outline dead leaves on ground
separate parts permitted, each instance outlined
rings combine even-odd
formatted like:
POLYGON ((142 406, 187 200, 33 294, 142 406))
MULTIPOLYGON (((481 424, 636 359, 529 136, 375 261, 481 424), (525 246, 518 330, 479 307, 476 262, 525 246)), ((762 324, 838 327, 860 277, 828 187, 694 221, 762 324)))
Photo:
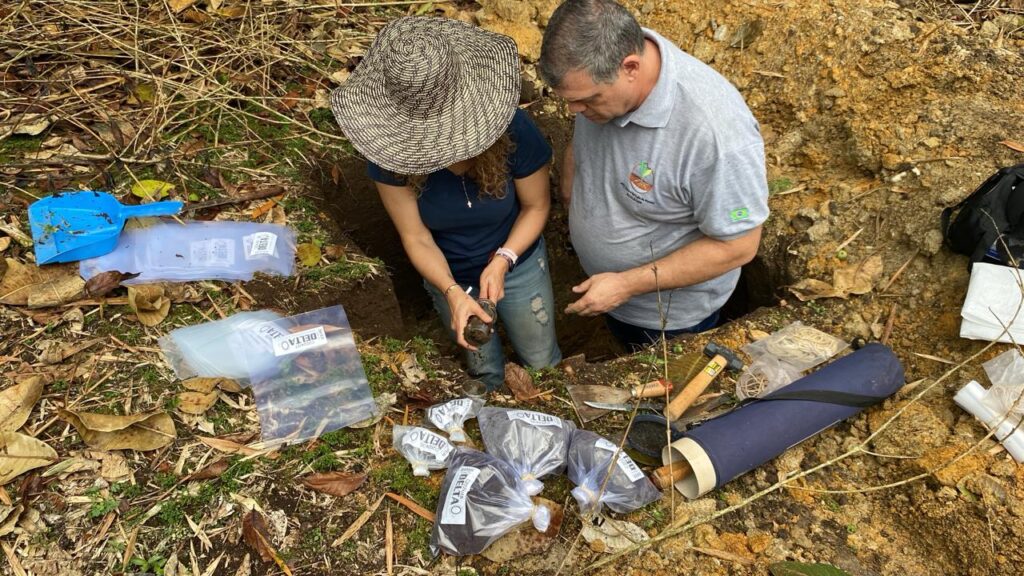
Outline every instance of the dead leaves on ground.
POLYGON ((874 255, 859 263, 834 270, 832 284, 814 279, 804 279, 789 288, 799 300, 804 301, 834 297, 846 299, 850 294, 865 294, 871 292, 883 273, 883 262, 881 256, 874 255))
POLYGON ((21 433, 19 432, 0 432, 0 486, 4 485, 23 473, 33 469, 51 464, 58 459, 56 451, 44 442, 21 433))
POLYGON ((195 415, 202 415, 215 405, 220 396, 220 391, 238 393, 242 391, 241 387, 235 380, 219 377, 197 377, 185 381, 181 384, 188 390, 178 395, 178 410, 186 414, 195 415))
POLYGON ((534 384, 533 379, 529 373, 521 366, 514 363, 510 362, 505 365, 505 382, 508 387, 513 393, 517 401, 528 401, 537 399, 541 392, 534 384))
POLYGON ((161 448, 171 443, 177 436, 173 421, 167 413, 160 411, 124 416, 106 414, 77 412, 69 410, 60 410, 60 417, 74 426, 85 443, 92 448, 103 450, 114 450, 127 449, 145 451, 161 448))
POLYGON ((117 271, 109 271, 99 273, 88 280, 85 284, 84 291, 86 296, 90 298, 98 298, 104 296, 120 286, 122 282, 139 276, 139 273, 124 273, 117 271))
POLYGON ((0 392, 0 432, 14 432, 21 428, 28 419, 32 409, 41 396, 44 385, 44 377, 36 375, 23 378, 19 383, 0 392))
POLYGON ((357 489, 366 481, 368 475, 348 472, 329 472, 325 473, 316 473, 305 477, 302 481, 305 486, 313 490, 338 497, 343 497, 357 489))
POLYGON ((296 246, 296 253, 299 260, 304 266, 310 267, 315 266, 319 263, 322 254, 320 249, 316 244, 308 243, 304 243, 296 246))
POLYGON ((265 519, 262 514, 255 510, 250 510, 242 520, 242 535, 245 542, 258 553, 264 561, 274 561, 285 574, 292 576, 291 570, 272 545, 265 519))
POLYGON ((195 377, 182 382, 182 386, 188 390, 203 393, 209 393, 215 389, 219 389, 227 392, 236 393, 240 393, 242 389, 238 382, 232 379, 221 377, 195 377))
POLYGON ((12 258, 6 258, 7 270, 0 282, 0 303, 4 304, 37 308, 61 305, 75 300, 84 291, 85 283, 79 275, 77 264, 49 266, 42 268, 29 264, 22 263, 12 258))
POLYGON ((142 325, 153 327, 158 324, 168 315, 171 305, 171 299, 167 296, 164 285, 153 284, 149 285, 134 285, 128 287, 128 303, 142 325))

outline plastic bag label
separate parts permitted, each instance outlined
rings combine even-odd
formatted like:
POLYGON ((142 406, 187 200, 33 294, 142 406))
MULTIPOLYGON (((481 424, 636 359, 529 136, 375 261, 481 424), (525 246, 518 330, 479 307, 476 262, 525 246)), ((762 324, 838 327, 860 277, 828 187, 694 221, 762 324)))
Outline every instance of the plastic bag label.
POLYGON ((536 426, 552 426, 562 428, 562 423, 560 418, 550 415, 531 411, 519 410, 511 410, 507 413, 509 420, 520 420, 536 426))
POLYGON ((327 342, 327 338, 323 326, 316 326, 316 327, 294 333, 281 333, 274 336, 272 341, 274 354, 276 356, 283 356, 317 348, 324 346, 327 342))
POLYGON ((458 427, 456 421, 468 413, 472 406, 472 401, 468 398, 462 398, 451 401, 439 406, 432 407, 429 412, 428 417, 438 427, 445 430, 450 430, 454 427, 458 427))
POLYGON ((617 459, 617 465, 630 481, 635 482, 644 477, 644 473, 624 451, 620 451, 618 446, 607 440, 602 438, 595 441, 595 447, 612 453, 619 452, 617 459))
POLYGON ((441 524, 449 524, 465 525, 466 519, 467 496, 470 490, 480 473, 480 469, 469 466, 462 466, 456 472, 442 509, 441 524))
POLYGON ((247 259, 251 259, 263 255, 274 256, 277 239, 277 235, 270 232, 259 232, 246 236, 243 239, 247 259))
POLYGON ((452 445, 444 438, 427 430, 421 429, 414 429, 403 436, 401 443, 403 447, 410 447, 430 454, 440 461, 446 460, 453 450, 452 445))
POLYGON ((227 267, 235 265, 235 247, 234 240, 226 238, 190 242, 190 263, 195 266, 218 267, 227 267))

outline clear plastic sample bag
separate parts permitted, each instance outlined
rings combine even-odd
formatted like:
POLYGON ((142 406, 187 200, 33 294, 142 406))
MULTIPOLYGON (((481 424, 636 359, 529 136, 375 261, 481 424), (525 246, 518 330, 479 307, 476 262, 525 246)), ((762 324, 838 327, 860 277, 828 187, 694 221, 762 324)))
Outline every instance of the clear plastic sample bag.
POLYGON ((340 305, 253 325, 231 336, 232 343, 249 356, 249 380, 255 396, 261 427, 261 438, 266 445, 300 442, 375 416, 377 409, 344 310, 340 305))
POLYGON ((576 486, 571 492, 584 514, 597 514, 603 505, 618 513, 631 512, 661 498, 662 494, 630 457, 615 444, 591 431, 574 430, 569 450, 567 475, 576 486))
POLYGON ((828 360, 849 346, 848 343, 838 338, 797 321, 766 337, 745 345, 741 349, 755 359, 765 354, 769 354, 801 371, 808 370, 828 360))
POLYGON ((448 434, 452 442, 461 443, 466 442, 466 437, 464 431, 464 424, 467 420, 476 417, 484 404, 484 399, 459 398, 445 403, 435 405, 427 408, 426 413, 427 420, 434 426, 448 434))
POLYGON ((145 227, 126 228, 122 233, 114 250, 106 255, 80 261, 80 275, 87 280, 100 273, 110 271, 140 274, 123 284, 143 284, 163 281, 178 282, 205 280, 248 281, 257 272, 289 276, 293 273, 295 262, 295 232, 285 226, 259 223, 222 221, 218 222, 188 221, 183 225, 176 222, 156 221, 145 227))
POLYGON ((510 463, 519 475, 530 495, 539 494, 543 487, 539 479, 549 474, 561 472, 565 467, 571 436, 576 427, 573 423, 551 415, 525 410, 488 407, 482 409, 478 417, 482 438, 488 453, 510 463))
POLYGON ((429 476, 429 471, 447 468, 448 462, 454 451, 454 447, 447 439, 424 428, 398 425, 393 428, 393 447, 410 462, 415 476, 429 476))
POLYGON ((435 523, 431 535, 431 548, 436 552, 440 550, 456 556, 479 554, 497 539, 526 521, 531 520, 538 531, 545 532, 550 526, 551 514, 547 507, 534 504, 509 464, 488 454, 467 448, 457 448, 441 487, 435 523))
POLYGON ((262 372, 269 369, 274 363, 273 355, 252 355, 244 346, 240 346, 233 335, 282 318, 279 314, 266 310, 246 312, 240 312, 221 320, 175 329, 158 340, 165 357, 178 378, 183 380, 194 377, 225 377, 247 382, 251 371, 262 372))

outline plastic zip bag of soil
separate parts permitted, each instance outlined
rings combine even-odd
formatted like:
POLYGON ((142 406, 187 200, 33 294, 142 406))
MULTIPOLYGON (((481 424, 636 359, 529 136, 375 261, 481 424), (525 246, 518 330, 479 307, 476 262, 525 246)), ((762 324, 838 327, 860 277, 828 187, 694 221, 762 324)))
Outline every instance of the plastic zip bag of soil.
POLYGON ((531 520, 538 531, 546 532, 550 524, 552 514, 547 507, 535 504, 526 492, 515 471, 509 464, 486 453, 462 447, 456 449, 441 487, 435 523, 431 535, 431 548, 436 554, 438 550, 457 556, 479 554, 496 540, 522 523, 531 520))
POLYGON ((429 476, 429 471, 447 468, 448 462, 454 451, 454 447, 447 439, 424 428, 398 425, 393 428, 393 447, 409 461, 413 469, 414 476, 429 476))
POLYGON ((378 412, 344 309, 339 305, 262 323, 231 335, 230 341, 237 350, 243 351, 250 357, 249 376, 259 415, 262 442, 267 446, 304 441, 375 416, 378 412))
POLYGON ((426 417, 431 424, 448 434, 452 442, 462 443, 467 441, 464 431, 464 422, 477 416, 484 403, 482 399, 461 398, 429 407, 426 411, 426 417))
POLYGON ((292 276, 295 263, 295 232, 285 226, 250 222, 221 221, 217 222, 187 221, 184 225, 159 221, 144 227, 129 227, 123 231, 114 250, 105 255, 80 262, 80 273, 86 280, 102 272, 115 270, 139 275, 122 284, 143 284, 163 281, 178 282, 205 280, 248 281, 257 272, 287 276, 292 276))
POLYGON ((488 453, 510 463, 519 475, 530 495, 539 494, 544 486, 539 479, 549 474, 558 473, 564 470, 572 433, 576 428, 573 423, 551 415, 525 410, 488 407, 482 409, 478 417, 482 438, 488 453))
POLYGON ((584 514, 595 515, 600 512, 602 504, 617 513, 631 512, 661 498, 662 494, 630 457, 615 444, 593 432, 577 429, 573 434, 568 454, 568 477, 576 486, 571 492, 584 514))

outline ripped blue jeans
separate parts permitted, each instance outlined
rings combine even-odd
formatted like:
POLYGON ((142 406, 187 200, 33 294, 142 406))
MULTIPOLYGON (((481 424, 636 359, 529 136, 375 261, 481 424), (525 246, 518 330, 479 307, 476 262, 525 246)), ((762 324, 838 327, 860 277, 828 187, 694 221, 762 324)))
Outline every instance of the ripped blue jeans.
MULTIPOLYGON (((527 259, 519 261, 515 269, 505 276, 505 296, 497 305, 498 322, 503 325, 512 347, 521 360, 531 367, 537 369, 556 365, 562 358, 557 342, 554 325, 554 300, 545 242, 542 237, 537 247, 527 259)), ((505 360, 500 339, 496 331, 489 342, 474 352, 466 350, 466 361, 469 374, 485 383, 489 391, 503 388, 505 379, 504 368, 505 360)), ((450 309, 442 293, 424 280, 424 285, 431 297, 445 329, 454 340, 455 336, 450 327, 450 309)), ((473 284, 471 295, 479 296, 479 286, 473 284)))

